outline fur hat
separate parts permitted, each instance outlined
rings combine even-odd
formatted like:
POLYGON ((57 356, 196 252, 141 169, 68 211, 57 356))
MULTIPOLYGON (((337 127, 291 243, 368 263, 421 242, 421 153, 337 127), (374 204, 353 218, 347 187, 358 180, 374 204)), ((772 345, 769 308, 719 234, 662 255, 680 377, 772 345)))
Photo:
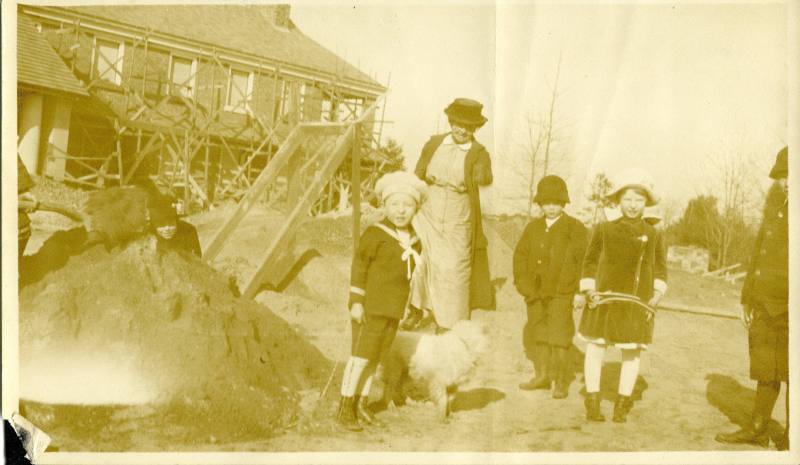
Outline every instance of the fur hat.
POLYGON ((780 150, 776 156, 776 160, 770 172, 769 177, 773 179, 779 179, 788 177, 788 146, 780 150))
POLYGON ((618 203, 620 195, 625 189, 632 188, 640 189, 645 192, 647 199, 645 206, 649 207, 657 204, 660 200, 654 190, 654 183, 651 176, 645 170, 638 168, 629 168, 619 173, 615 180, 613 189, 606 197, 618 203))
POLYGON ((475 100, 464 98, 456 98, 444 111, 450 121, 464 125, 479 128, 485 124, 488 120, 482 113, 483 105, 475 100))
POLYGON ((418 206, 424 198, 427 189, 427 185, 415 175, 411 173, 403 171, 396 171, 384 175, 375 183, 375 191, 382 203, 391 195, 397 193, 404 193, 414 198, 418 206))
POLYGON ((553 175, 549 175, 542 178, 537 185, 536 195, 533 201, 540 205, 547 203, 552 203, 564 205, 570 202, 567 186, 564 180, 558 176, 553 175))

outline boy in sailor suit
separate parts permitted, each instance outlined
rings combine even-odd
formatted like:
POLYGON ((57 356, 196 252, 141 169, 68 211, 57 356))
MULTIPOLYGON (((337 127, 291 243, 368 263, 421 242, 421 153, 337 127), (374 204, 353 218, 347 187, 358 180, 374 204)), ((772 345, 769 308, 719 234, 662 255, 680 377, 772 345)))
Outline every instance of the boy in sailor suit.
POLYGON ((387 353, 396 335, 399 321, 404 315, 409 293, 409 282, 417 259, 421 251, 421 245, 411 225, 411 221, 418 208, 427 186, 413 174, 404 172, 393 172, 382 177, 376 184, 375 190, 383 205, 385 218, 379 222, 369 226, 363 233, 352 263, 349 306, 352 326, 352 346, 351 355, 344 369, 338 418, 339 423, 348 430, 361 431, 359 420, 376 425, 380 424, 369 409, 367 403, 373 376, 382 356, 387 353))

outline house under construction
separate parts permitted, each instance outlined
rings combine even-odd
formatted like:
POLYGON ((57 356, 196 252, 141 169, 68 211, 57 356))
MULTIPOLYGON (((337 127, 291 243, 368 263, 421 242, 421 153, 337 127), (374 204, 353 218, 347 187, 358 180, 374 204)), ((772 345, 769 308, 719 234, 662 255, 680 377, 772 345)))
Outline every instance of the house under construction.
POLYGON ((291 21, 289 5, 52 6, 24 5, 18 7, 18 151, 29 171, 64 182, 91 187, 134 184, 149 179, 172 194, 191 210, 202 209, 227 198, 238 203, 202 251, 204 260, 214 263, 230 236, 255 204, 260 203, 283 213, 282 227, 264 239, 266 246, 253 274, 245 280, 243 294, 253 297, 265 282, 280 283, 296 259, 292 246, 294 232, 308 213, 327 211, 348 201, 353 207, 353 240, 358 238, 361 199, 371 197, 375 178, 390 161, 378 149, 382 123, 376 117, 386 88, 303 34, 291 21))
MULTIPOLYGON (((279 192, 290 201, 300 197, 312 176, 354 122, 359 121, 357 145, 369 156, 379 139, 380 123, 375 123, 376 106, 386 88, 305 35, 291 22, 289 5, 51 6, 22 5, 18 9, 18 77, 19 152, 30 171, 63 181, 90 187, 131 184, 148 177, 193 208, 202 208, 225 198, 241 199, 283 146, 288 154, 282 166, 273 166, 270 182, 259 195, 268 196, 279 192)), ((340 168, 345 157, 337 162, 322 195, 310 203, 319 210, 330 208, 339 192, 347 191, 336 180, 350 184, 351 167, 340 168)), ((371 158, 367 155, 358 165, 366 172, 360 183, 369 190, 371 158)), ((355 140, 352 135, 340 152, 349 154, 355 140)))

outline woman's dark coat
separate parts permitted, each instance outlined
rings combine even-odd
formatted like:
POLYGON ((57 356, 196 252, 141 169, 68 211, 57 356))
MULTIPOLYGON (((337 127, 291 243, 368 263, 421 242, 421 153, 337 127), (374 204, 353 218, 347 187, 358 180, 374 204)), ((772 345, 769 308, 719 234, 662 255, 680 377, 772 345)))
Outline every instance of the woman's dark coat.
MULTIPOLYGON (((495 309, 495 299, 494 290, 490 277, 487 249, 488 243, 482 227, 479 187, 491 184, 493 180, 490 157, 485 147, 476 141, 472 141, 472 145, 465 158, 464 175, 465 185, 470 201, 470 218, 472 235, 470 292, 470 309, 495 309)), ((415 169, 416 175, 421 179, 427 181, 426 171, 432 157, 447 135, 447 134, 432 136, 422 149, 422 153, 415 169)))

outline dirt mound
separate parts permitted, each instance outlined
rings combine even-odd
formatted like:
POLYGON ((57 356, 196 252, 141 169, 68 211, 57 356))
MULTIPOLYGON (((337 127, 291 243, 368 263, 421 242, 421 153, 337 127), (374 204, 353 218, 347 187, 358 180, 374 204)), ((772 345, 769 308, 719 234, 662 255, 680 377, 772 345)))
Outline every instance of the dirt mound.
MULTIPOLYGON (((31 409, 39 405, 102 405, 133 404, 156 406, 160 420, 226 438, 254 435, 262 437, 292 420, 297 411, 298 391, 321 388, 331 368, 329 361, 285 322, 262 305, 235 296, 225 276, 194 257, 172 251, 157 253, 154 238, 145 238, 111 251, 99 245, 68 257, 60 267, 20 290, 20 369, 21 395, 31 409)), ((44 421, 52 420, 53 425, 41 424, 45 431, 57 427, 58 415, 46 415, 44 421)), ((69 235, 58 235, 50 241, 68 240, 69 235)), ((70 424, 78 428, 81 422, 73 417, 70 424)), ((57 248, 59 244, 50 243, 48 248, 57 248)))

